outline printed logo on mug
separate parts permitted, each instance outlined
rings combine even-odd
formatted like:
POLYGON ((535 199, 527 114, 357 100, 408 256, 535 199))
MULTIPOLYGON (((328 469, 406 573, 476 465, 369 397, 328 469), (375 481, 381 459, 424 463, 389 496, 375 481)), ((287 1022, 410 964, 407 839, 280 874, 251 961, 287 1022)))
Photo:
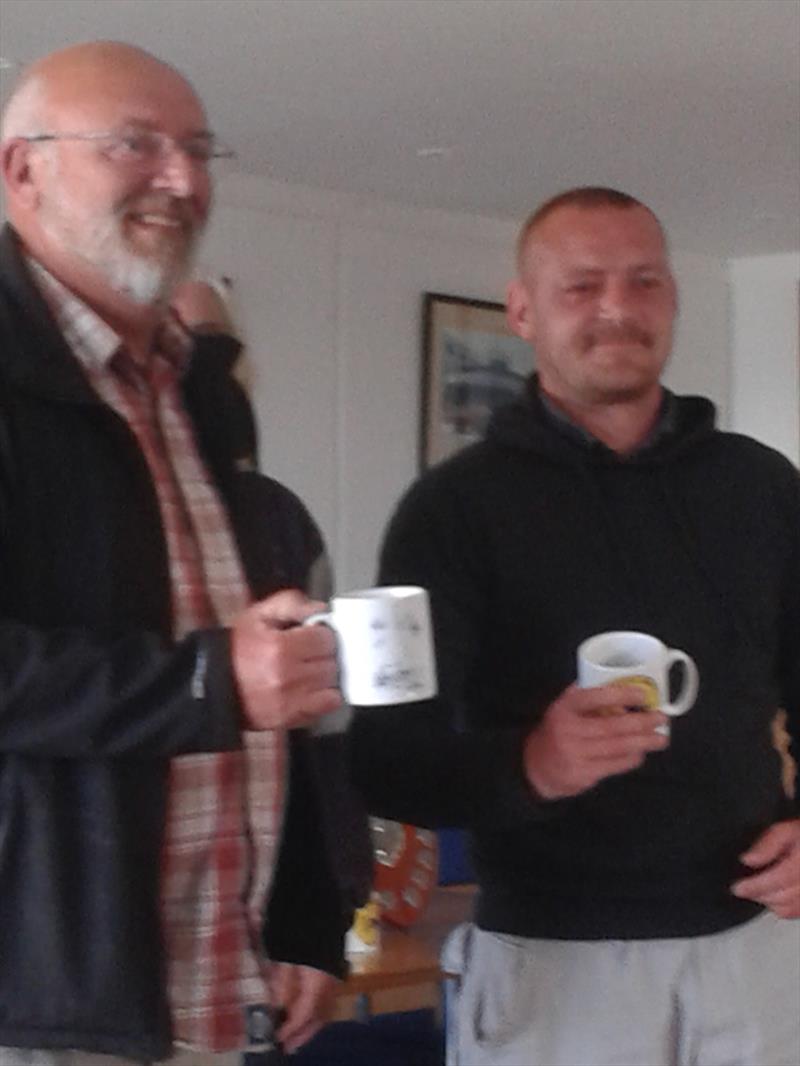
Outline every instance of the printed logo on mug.
POLYGON ((350 705, 379 706, 423 700, 437 695, 437 683, 428 592, 418 586, 385 586, 345 592, 332 598, 327 612, 320 612, 306 619, 304 624, 326 624, 336 632, 339 646, 340 685, 345 698, 350 705))
MULTIPOLYGON (((594 687, 623 682, 637 685, 645 691, 643 710, 659 709, 668 716, 678 716, 687 712, 695 702, 699 687, 699 675, 696 665, 689 655, 682 651, 668 648, 657 638, 646 633, 631 631, 612 631, 595 635, 582 642, 577 651, 578 683, 583 688, 594 687), (675 699, 670 701, 670 671, 674 665, 680 665, 682 672, 681 687, 675 699)), ((611 709, 606 713, 616 713, 611 709)))

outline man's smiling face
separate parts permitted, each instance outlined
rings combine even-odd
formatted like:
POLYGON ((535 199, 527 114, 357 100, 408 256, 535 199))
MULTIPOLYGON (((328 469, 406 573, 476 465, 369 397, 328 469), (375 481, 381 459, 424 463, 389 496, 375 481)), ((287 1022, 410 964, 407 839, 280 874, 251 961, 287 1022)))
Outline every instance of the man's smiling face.
POLYGON ((553 211, 532 234, 522 256, 520 276, 513 289, 519 302, 516 330, 534 345, 542 387, 556 398, 579 404, 611 403, 638 398, 658 387, 659 377, 670 353, 676 308, 676 292, 662 232, 654 216, 645 207, 597 207, 563 206, 553 211))
POLYGON ((110 132, 120 135, 117 139, 66 139, 32 146, 40 156, 36 172, 39 191, 38 218, 44 235, 60 256, 75 256, 96 271, 98 280, 140 304, 165 298, 186 272, 210 208, 211 192, 207 166, 175 145, 203 136, 207 126, 202 106, 189 85, 168 67, 143 60, 141 70, 133 60, 118 65, 95 63, 74 76, 65 92, 58 94, 48 85, 45 107, 47 132, 72 134, 110 132), (154 132, 175 139, 146 163, 125 145, 135 146, 138 135, 150 136, 154 132))

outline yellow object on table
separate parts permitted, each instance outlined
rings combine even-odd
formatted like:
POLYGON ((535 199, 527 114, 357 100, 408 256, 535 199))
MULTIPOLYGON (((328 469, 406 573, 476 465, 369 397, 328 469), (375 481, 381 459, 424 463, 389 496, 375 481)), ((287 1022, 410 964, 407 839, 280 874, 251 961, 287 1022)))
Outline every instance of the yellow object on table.
POLYGON ((375 952, 380 948, 380 907, 377 899, 371 898, 367 904, 356 910, 353 923, 346 936, 345 951, 346 955, 375 952))

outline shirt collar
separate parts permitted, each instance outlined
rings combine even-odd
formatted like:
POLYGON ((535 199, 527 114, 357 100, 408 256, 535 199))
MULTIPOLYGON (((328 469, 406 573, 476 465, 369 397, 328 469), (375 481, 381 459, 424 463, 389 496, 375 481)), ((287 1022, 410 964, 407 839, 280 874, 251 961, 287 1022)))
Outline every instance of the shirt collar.
MULTIPOLYGON (((575 421, 544 394, 542 390, 538 389, 538 396, 545 415, 550 423, 565 436, 591 447, 605 447, 601 441, 584 427, 575 421)), ((667 389, 662 387, 662 400, 657 419, 649 434, 635 450, 633 454, 655 445, 672 432, 675 426, 675 396, 667 389)))
MULTIPOLYGON (((123 341, 119 334, 88 305, 32 257, 26 255, 26 261, 34 280, 51 310, 65 339, 80 362, 89 370, 100 371, 107 370, 115 356, 126 352, 123 341)), ((191 335, 175 313, 168 309, 158 327, 153 342, 153 351, 170 363, 178 374, 184 373, 187 367, 192 347, 191 335)))

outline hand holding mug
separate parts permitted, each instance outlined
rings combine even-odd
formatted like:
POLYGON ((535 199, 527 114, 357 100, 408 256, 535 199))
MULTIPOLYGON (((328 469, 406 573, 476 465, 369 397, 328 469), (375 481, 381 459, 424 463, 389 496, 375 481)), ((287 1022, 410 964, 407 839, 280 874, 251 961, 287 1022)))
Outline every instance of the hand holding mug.
POLYGON ((648 753, 665 749, 670 741, 660 730, 668 720, 659 710, 646 714, 623 714, 624 706, 641 704, 646 693, 640 686, 619 684, 583 689, 573 683, 548 707, 542 719, 526 738, 523 751, 524 770, 531 785, 542 799, 551 800, 577 795, 595 786, 604 778, 631 771, 642 765, 648 753), (621 713, 608 716, 600 712, 609 707, 619 708, 621 713))
POLYGON ((333 635, 325 628, 305 628, 300 623, 325 605, 311 600, 297 590, 284 590, 247 608, 234 621, 231 627, 231 657, 247 727, 254 730, 306 726, 338 708, 342 701, 337 680, 336 646, 333 635))

